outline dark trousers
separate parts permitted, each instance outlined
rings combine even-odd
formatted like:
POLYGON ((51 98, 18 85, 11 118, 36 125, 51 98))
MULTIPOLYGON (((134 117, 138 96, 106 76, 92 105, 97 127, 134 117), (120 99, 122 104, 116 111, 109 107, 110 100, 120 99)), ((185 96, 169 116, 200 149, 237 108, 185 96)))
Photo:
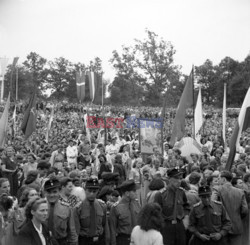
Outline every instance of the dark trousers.
POLYGON ((193 238, 191 240, 190 245, 227 245, 226 240, 224 237, 217 241, 213 241, 213 240, 203 242, 202 240, 195 236, 193 236, 193 238))
POLYGON ((119 245, 130 245, 130 235, 123 234, 119 234, 116 238, 116 244, 119 245))
POLYGON ((182 221, 178 221, 176 224, 172 224, 172 222, 167 220, 165 220, 164 225, 161 231, 161 233, 163 237, 163 241, 164 245, 186 245, 186 231, 182 221))
MULTIPOLYGON (((56 239, 56 242, 58 242, 54 244, 63 245, 67 245, 68 243, 66 238, 62 238, 64 239, 56 239)), ((54 245, 53 242, 52 244, 54 245)))
POLYGON ((105 240, 103 236, 98 237, 98 240, 95 241, 93 238, 87 237, 79 236, 78 240, 78 244, 81 245, 105 245, 105 240))

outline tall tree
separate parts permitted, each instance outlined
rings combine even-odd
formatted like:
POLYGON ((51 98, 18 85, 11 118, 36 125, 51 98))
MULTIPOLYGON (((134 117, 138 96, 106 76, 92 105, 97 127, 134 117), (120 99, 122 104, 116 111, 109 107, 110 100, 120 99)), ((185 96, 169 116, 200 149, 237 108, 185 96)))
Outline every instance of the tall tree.
POLYGON ((170 85, 169 81, 179 79, 180 74, 179 67, 174 64, 174 55, 176 51, 171 43, 165 41, 152 31, 146 30, 147 38, 142 41, 136 39, 134 45, 129 47, 123 46, 122 54, 120 55, 117 51, 113 51, 113 56, 110 61, 117 73, 116 76, 125 79, 136 86, 140 86, 144 88, 146 102, 152 105, 160 105, 161 103, 163 92, 168 89, 170 85))
MULTIPOLYGON (((70 84, 74 83, 75 85, 75 80, 74 67, 72 63, 68 60, 62 57, 58 58, 57 58, 53 61, 49 61, 49 73, 48 78, 49 86, 53 91, 53 97, 58 98, 56 99, 61 99, 65 97, 68 97, 68 93, 67 95, 66 92, 70 84)), ((74 87, 75 87, 76 90, 76 84, 74 87)))
POLYGON ((40 94, 46 90, 47 88, 46 83, 48 72, 49 71, 45 68, 47 61, 46 59, 42 57, 38 54, 34 52, 32 52, 28 54, 27 58, 24 62, 23 64, 25 69, 28 71, 31 76, 31 80, 32 80, 34 86, 37 86, 38 90, 38 94, 39 92, 40 94))

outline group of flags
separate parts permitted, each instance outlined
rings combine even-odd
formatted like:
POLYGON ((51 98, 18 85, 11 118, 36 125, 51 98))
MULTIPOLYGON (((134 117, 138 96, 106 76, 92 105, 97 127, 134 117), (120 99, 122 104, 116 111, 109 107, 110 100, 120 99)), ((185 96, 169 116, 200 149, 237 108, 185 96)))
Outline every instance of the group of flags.
MULTIPOLYGON (((194 107, 194 71, 193 68, 185 85, 179 104, 177 108, 171 137, 170 144, 173 145, 178 141, 182 139, 185 134, 185 120, 186 110, 191 107, 194 107)), ((231 137, 229 146, 230 148, 228 160, 226 165, 226 169, 230 170, 234 161, 236 153, 239 148, 239 142, 242 132, 246 131, 250 126, 250 88, 249 88, 242 105, 238 119, 235 128, 231 137)), ((199 133, 204 122, 203 121, 202 101, 201 96, 201 88, 200 86, 195 108, 194 110, 194 123, 193 129, 195 138, 199 133)), ((223 126, 222 133, 222 137, 224 146, 226 149, 226 84, 224 84, 224 94, 223 105, 222 122, 223 126)), ((163 107, 165 111, 165 101, 163 107)))
MULTIPOLYGON (((203 124, 202 98, 201 93, 201 88, 200 86, 195 108, 194 107, 195 102, 194 99, 194 70, 193 68, 185 85, 179 104, 177 108, 170 141, 170 144, 173 145, 185 136, 185 120, 186 110, 192 106, 194 110, 194 125, 193 130, 195 138, 199 133, 203 124)), ((82 102, 85 98, 87 89, 86 88, 88 82, 89 92, 89 96, 92 103, 100 104, 100 99, 103 99, 103 84, 101 75, 91 71, 89 72, 77 72, 76 76, 77 90, 77 97, 82 102)), ((241 108, 239 116, 229 144, 230 150, 228 160, 226 165, 226 169, 230 170, 234 160, 237 151, 239 147, 240 135, 250 127, 250 87, 248 90, 241 108)), ((25 139, 28 139, 36 129, 36 88, 31 97, 28 105, 24 114, 23 120, 21 125, 21 129, 24 135, 25 139)), ((0 146, 4 146, 5 142, 8 123, 8 117, 10 105, 10 93, 0 120, 0 146)), ((222 120, 223 124, 222 135, 224 146, 226 146, 226 83, 224 86, 224 92, 223 107, 222 120)), ((49 140, 49 134, 54 116, 54 108, 53 106, 47 126, 46 139, 47 143, 49 140)), ((16 118, 16 106, 13 113, 13 127, 15 130, 16 118)), ((161 114, 162 114, 163 119, 165 114, 166 98, 165 98, 161 114)), ((87 137, 91 139, 90 132, 86 124, 87 137)), ((85 125, 87 122, 87 114, 85 114, 84 119, 85 125)))
POLYGON ((84 72, 80 71, 76 73, 76 79, 77 93, 77 97, 80 102, 83 102, 86 97, 89 96, 91 102, 95 104, 102 104, 103 96, 103 85, 102 78, 101 74, 91 71, 84 72))

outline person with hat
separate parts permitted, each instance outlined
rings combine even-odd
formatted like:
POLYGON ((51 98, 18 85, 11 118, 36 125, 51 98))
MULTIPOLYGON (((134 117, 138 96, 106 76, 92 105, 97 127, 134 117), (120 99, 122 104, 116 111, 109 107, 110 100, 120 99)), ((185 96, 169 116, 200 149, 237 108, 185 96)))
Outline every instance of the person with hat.
POLYGON ((169 245, 169 244, 174 245, 186 245, 186 233, 185 229, 187 229, 188 225, 188 216, 190 209, 185 192, 180 186, 183 173, 180 168, 176 167, 168 170, 169 183, 165 190, 166 191, 156 193, 155 198, 155 202, 159 203, 162 208, 162 211, 164 219, 164 226, 161 232, 163 236, 164 244, 169 245))
POLYGON ((61 186, 60 182, 56 177, 52 177, 45 182, 44 186, 45 196, 48 202, 48 216, 47 225, 53 236, 57 241, 61 245, 76 245, 78 240, 74 222, 74 218, 73 213, 70 207, 67 203, 63 203, 59 201, 61 186))
POLYGON ((191 239, 191 244, 194 245, 206 244, 209 245, 221 245, 226 244, 226 237, 231 228, 231 222, 226 212, 226 211, 221 202, 211 200, 211 190, 209 186, 200 186, 198 192, 201 201, 194 205, 192 210, 190 214, 190 223, 189 230, 193 233, 193 237, 191 239))
POLYGON ((77 232, 79 235, 79 245, 86 245, 84 244, 93 245, 105 245, 105 239, 109 239, 108 236, 108 232, 107 228, 108 228, 106 221, 106 207, 105 203, 101 200, 96 198, 99 188, 98 178, 89 178, 86 182, 85 187, 86 197, 80 206, 76 208, 74 212, 76 228, 77 232))
POLYGON ((141 209, 137 200, 136 191, 137 187, 133 179, 125 181, 119 186, 116 188, 121 192, 122 196, 121 200, 116 203, 111 207, 110 216, 110 225, 111 245, 130 245, 130 236, 133 229, 137 224, 137 220, 140 209, 141 209))

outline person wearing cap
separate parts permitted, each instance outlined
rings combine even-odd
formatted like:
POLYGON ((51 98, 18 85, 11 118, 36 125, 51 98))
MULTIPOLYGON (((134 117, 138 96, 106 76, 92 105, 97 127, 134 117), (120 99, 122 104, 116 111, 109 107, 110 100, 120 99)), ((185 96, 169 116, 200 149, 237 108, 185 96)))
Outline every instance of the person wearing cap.
POLYGON ((211 200, 211 190, 209 186, 200 186, 198 192, 201 201, 194 205, 192 210, 190 214, 190 224, 189 229, 193 234, 191 245, 196 245, 205 244, 214 245, 222 245, 227 244, 226 237, 231 228, 231 222, 226 212, 226 211, 221 202, 211 200))
POLYGON ((242 244, 242 236, 244 229, 243 225, 243 221, 242 219, 247 216, 248 212, 248 206, 246 200, 246 198, 243 191, 239 189, 232 186, 231 182, 233 177, 231 172, 225 170, 220 173, 218 181, 219 181, 220 186, 215 194, 215 200, 221 201, 227 212, 232 223, 232 227, 229 233, 228 239, 229 237, 228 243, 229 245, 233 245, 242 244))
POLYGON ((70 139, 68 147, 66 149, 67 160, 69 165, 70 165, 72 169, 75 169, 77 164, 77 162, 78 150, 76 145, 74 145, 74 141, 71 139, 70 139))
POLYGON ((186 233, 185 229, 187 229, 188 225, 188 216, 190 209, 185 192, 180 186, 183 173, 180 168, 176 167, 168 170, 168 175, 169 179, 169 183, 164 192, 160 192, 156 193, 155 198, 155 202, 159 203, 162 208, 162 211, 164 219, 164 226, 162 230, 163 239, 165 244, 178 245, 186 245, 186 233))
POLYGON ((59 180, 55 177, 47 180, 44 185, 45 196, 48 202, 49 212, 47 223, 49 229, 54 237, 60 245, 76 245, 78 240, 74 222, 74 218, 73 213, 70 207, 67 203, 63 203, 59 201, 61 185, 59 180))
POLYGON ((90 178, 86 181, 85 190, 86 194, 86 198, 79 207, 75 209, 74 213, 76 228, 77 232, 79 236, 79 245, 86 245, 84 244, 93 245, 105 245, 105 239, 109 239, 108 236, 108 232, 107 228, 108 228, 106 221, 106 204, 101 200, 96 198, 99 188, 99 184, 97 178, 90 178))
POLYGON ((110 214, 110 225, 111 245, 130 245, 130 236, 133 229, 137 224, 137 220, 140 209, 141 209, 137 200, 136 191, 137 187, 133 179, 125 181, 119 186, 116 188, 121 192, 122 196, 121 200, 116 203, 111 207, 110 214))

